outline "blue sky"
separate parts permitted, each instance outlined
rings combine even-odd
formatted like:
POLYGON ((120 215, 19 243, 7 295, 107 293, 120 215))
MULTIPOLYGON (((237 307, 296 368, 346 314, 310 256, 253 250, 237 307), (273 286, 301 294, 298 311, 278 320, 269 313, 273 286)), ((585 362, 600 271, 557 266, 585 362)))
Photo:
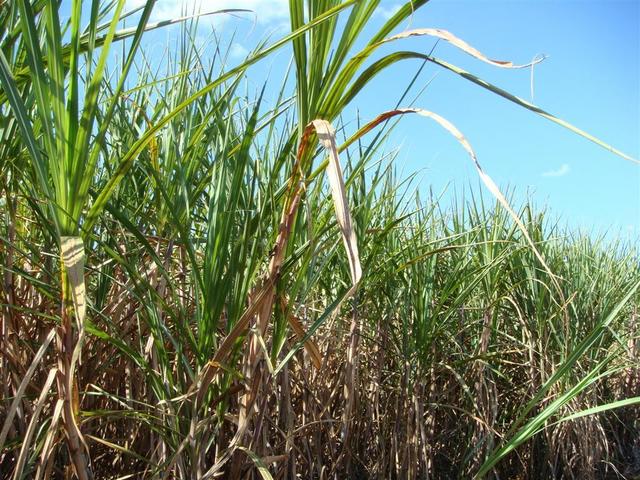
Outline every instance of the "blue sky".
MULTIPOLYGON (((463 38, 491 57, 525 63, 539 53, 550 56, 534 69, 534 103, 636 157, 640 158, 640 39, 639 35, 640 13, 637 2, 607 2, 575 1, 553 2, 443 1, 433 0, 417 15, 414 24, 445 28, 463 38)), ((528 191, 537 204, 545 204, 571 226, 589 230, 621 230, 625 235, 638 236, 640 225, 640 167, 619 158, 568 131, 446 72, 440 72, 420 102, 421 106, 439 112, 457 125, 469 139, 484 167, 500 185, 514 188, 523 197, 528 191)), ((475 173, 454 144, 430 129, 426 140, 423 125, 413 120, 405 124, 401 135, 404 147, 401 156, 409 168, 426 167, 425 180, 440 188, 452 180, 457 187, 474 182, 475 173)), ((531 99, 531 72, 527 70, 507 71, 483 65, 440 43, 436 54, 525 99, 531 99)))
MULTIPOLYGON (((636 158, 640 158, 640 1, 567 1, 430 0, 403 28, 433 27, 448 30, 492 58, 526 64, 541 53, 549 57, 532 70, 505 70, 486 65, 440 41, 434 54, 473 73, 525 99, 534 103, 636 158)), ((425 67, 417 86, 430 85, 414 105, 439 113, 455 124, 469 140, 484 168, 502 188, 515 191, 517 200, 528 196, 570 226, 588 231, 620 233, 628 238, 640 237, 640 166, 623 160, 573 133, 433 65, 425 67)), ((463 150, 444 130, 422 118, 405 118, 391 136, 388 150, 399 146, 398 167, 406 175, 419 170, 421 188, 452 192, 479 186, 477 175, 463 150)), ((217 18, 203 23, 203 38, 213 23, 224 34, 235 31, 236 39, 231 48, 237 62, 268 32, 278 39, 287 29, 287 0, 204 0, 202 10, 237 7, 256 10, 257 18, 217 18)), ((348 109, 345 116, 360 114, 365 120, 394 107, 400 93, 421 64, 415 61, 399 64, 373 81, 348 109)), ((249 84, 258 88, 268 72, 279 83, 289 59, 289 52, 285 50, 249 70, 249 84)), ((429 52, 435 41, 425 38, 406 39, 384 48, 429 52)), ((158 0, 156 20, 179 17, 181 0, 158 0)), ((383 0, 370 31, 381 24, 401 2, 393 0, 383 0)), ((151 35, 145 44, 147 48, 166 44, 172 30, 151 35)), ((139 5, 144 0, 129 0, 129 6, 139 5)), ((187 0, 190 9, 200 0, 187 0)))

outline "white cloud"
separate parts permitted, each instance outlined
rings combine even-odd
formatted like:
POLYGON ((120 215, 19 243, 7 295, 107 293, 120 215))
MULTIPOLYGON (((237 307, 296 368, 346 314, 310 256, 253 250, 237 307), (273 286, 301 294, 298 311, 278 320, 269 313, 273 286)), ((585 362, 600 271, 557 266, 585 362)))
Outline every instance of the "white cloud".
POLYGON ((128 0, 125 4, 124 10, 127 11, 143 6, 146 2, 146 0, 128 0))
POLYGON ((380 15, 384 20, 388 20, 400 10, 402 4, 392 4, 394 5, 380 6, 376 9, 376 14, 380 15))
MULTIPOLYGON (((243 17, 262 24, 268 24, 274 22, 281 22, 287 19, 289 15, 288 0, 157 0, 152 16, 152 21, 169 20, 189 15, 227 9, 245 9, 250 10, 254 13, 218 14, 205 17, 211 24, 220 25, 232 19, 234 15, 243 17)), ((127 0, 126 9, 128 10, 145 4, 147 0, 127 0)))
POLYGON ((547 171, 543 173, 542 174, 543 177, 561 177, 567 175, 570 171, 571 170, 569 164, 565 163, 561 165, 559 169, 547 171))
POLYGON ((229 54, 232 59, 242 59, 246 58, 249 52, 249 50, 242 45, 238 43, 233 43, 230 47, 229 54))

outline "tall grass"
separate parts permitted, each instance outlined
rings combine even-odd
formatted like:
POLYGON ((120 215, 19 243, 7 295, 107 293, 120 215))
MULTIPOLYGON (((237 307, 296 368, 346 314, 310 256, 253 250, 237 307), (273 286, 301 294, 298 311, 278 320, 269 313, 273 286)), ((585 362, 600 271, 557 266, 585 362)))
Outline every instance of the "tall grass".
POLYGON ((512 69, 518 66, 492 60, 448 32, 429 28, 393 34, 423 1, 410 2, 366 39, 378 1, 290 1, 291 34, 257 49, 231 69, 222 46, 209 56, 196 38, 198 15, 168 22, 181 24, 176 45, 159 64, 140 47, 145 32, 163 25, 149 23, 154 1, 135 12, 124 12, 124 2, 71 2, 71 18, 62 20, 57 2, 19 0, 0 4, 0 175, 2 295, 0 465, 1 478, 370 478, 600 478, 609 474, 633 476, 638 473, 638 316, 640 267, 637 248, 578 235, 553 223, 527 203, 515 209, 479 165, 470 145, 452 124, 433 113, 414 108, 395 109, 354 127, 342 117, 372 77, 402 59, 417 58, 438 64, 635 162, 592 136, 450 64, 419 52, 396 52, 376 57, 378 47, 418 34, 446 40, 481 61, 512 69), (477 193, 449 208, 415 193, 416 183, 399 181, 384 141, 395 120, 411 112, 435 120, 463 144, 496 202, 477 193), (292 78, 253 93, 243 88, 247 68, 289 43, 293 51, 292 78), (138 19, 134 29, 123 29, 123 18, 138 19))

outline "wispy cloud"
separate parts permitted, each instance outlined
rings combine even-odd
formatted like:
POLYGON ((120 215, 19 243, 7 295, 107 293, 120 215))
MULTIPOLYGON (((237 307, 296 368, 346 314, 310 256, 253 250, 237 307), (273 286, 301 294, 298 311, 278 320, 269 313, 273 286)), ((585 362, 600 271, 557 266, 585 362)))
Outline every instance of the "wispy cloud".
POLYGON ((377 8, 375 13, 380 16, 385 20, 389 20, 394 14, 398 12, 401 7, 401 4, 392 4, 394 5, 380 6, 377 8))
POLYGON ((561 177, 567 175, 570 171, 571 170, 569 164, 565 163, 558 168, 559 169, 547 171, 543 173, 542 174, 543 177, 561 177))
MULTIPOLYGON (((257 23, 264 24, 284 21, 289 17, 288 0, 157 0, 152 17, 153 21, 173 19, 181 16, 227 9, 243 9, 252 10, 254 14, 246 14, 251 20, 256 19, 257 23)), ((205 17, 209 23, 219 26, 229 21, 234 16, 226 14, 222 14, 205 17)), ((127 10, 144 5, 145 0, 127 0, 127 10)))
POLYGON ((233 43, 230 47, 229 54, 232 59, 242 59, 248 56, 249 50, 242 45, 238 43, 233 43))

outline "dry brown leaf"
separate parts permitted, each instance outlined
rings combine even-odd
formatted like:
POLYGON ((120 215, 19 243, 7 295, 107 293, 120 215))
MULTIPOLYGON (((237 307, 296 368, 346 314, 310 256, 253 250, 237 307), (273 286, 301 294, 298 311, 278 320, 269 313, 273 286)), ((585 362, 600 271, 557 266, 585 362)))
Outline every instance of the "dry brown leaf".
POLYGON ((419 29, 409 30, 387 38, 380 43, 385 43, 405 38, 416 36, 430 36, 444 40, 475 58, 486 63, 502 68, 508 68, 512 69, 527 68, 542 61, 544 58, 539 58, 527 64, 519 65, 515 65, 511 62, 491 59, 461 39, 446 30, 431 28, 423 28, 419 29))
POLYGON ((354 287, 359 283, 362 273, 356 237, 352 222, 341 168, 339 160, 338 149, 335 138, 335 131, 331 124, 325 120, 315 119, 312 124, 320 141, 326 150, 329 156, 329 162, 327 168, 327 173, 331 189, 334 206, 337 220, 341 230, 343 240, 348 258, 352 281, 354 287))
POLYGON ((12 402, 8 410, 4 412, 5 418, 2 429, 0 432, 0 451, 3 449, 5 441, 11 427, 14 418, 23 400, 27 388, 38 366, 44 357, 51 342, 55 335, 55 328, 52 328, 42 342, 29 367, 25 373, 17 390, 14 394, 12 402))
MULTIPOLYGON (((316 369, 321 369, 322 360, 321 355, 317 346, 311 339, 307 339, 304 343, 304 347, 309 355, 316 369)), ((306 332, 303 325, 298 318, 293 315, 289 315, 289 322, 293 330, 300 340, 303 340, 306 336, 306 332)))
POLYGON ((61 416, 64 403, 63 399, 58 399, 56 403, 51 417, 50 428, 48 429, 44 444, 42 448, 36 472, 35 479, 39 480, 45 476, 45 473, 49 459, 54 449, 55 443, 55 437, 58 431, 57 427, 61 416))
POLYGON ((46 381, 41 389, 39 397, 36 403, 27 429, 22 440, 22 445, 17 459, 13 478, 16 480, 22 478, 22 474, 28 458, 31 451, 34 446, 31 444, 31 440, 37 429, 41 427, 39 420, 41 414, 58 371, 56 367, 52 367, 49 371, 46 381))
POLYGON ((61 239, 61 256, 71 285, 74 307, 79 328, 82 329, 86 313, 86 296, 84 276, 85 257, 83 241, 81 237, 62 236, 61 239))
POLYGON ((273 288, 273 280, 268 280, 261 288, 254 300, 241 316, 231 331, 220 344, 214 356, 203 369, 198 377, 190 389, 189 394, 197 390, 197 394, 196 405, 201 406, 206 391, 220 369, 221 365, 231 351, 235 343, 245 332, 249 325, 250 321, 263 305, 266 300, 268 299, 273 288))

